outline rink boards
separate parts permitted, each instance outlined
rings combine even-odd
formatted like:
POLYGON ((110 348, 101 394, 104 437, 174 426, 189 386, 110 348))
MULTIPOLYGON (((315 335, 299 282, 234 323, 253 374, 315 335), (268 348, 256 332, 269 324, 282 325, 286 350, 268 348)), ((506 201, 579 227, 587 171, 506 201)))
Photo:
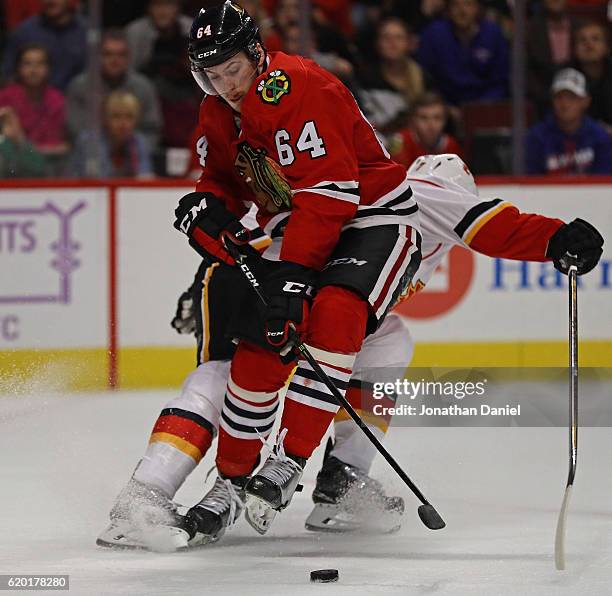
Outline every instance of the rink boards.
MULTIPOLYGON (((196 359, 193 338, 177 335, 170 326, 178 295, 190 285, 199 259, 172 226, 173 211, 178 198, 192 187, 192 183, 117 183, 86 182, 49 184, 3 183, 0 198, 0 384, 42 383, 69 389, 99 388, 109 385, 129 388, 177 386, 196 359)), ((567 282, 549 263, 519 263, 480 256, 456 247, 445 260, 425 290, 397 309, 406 318, 417 344, 414 364, 421 366, 487 365, 492 366, 563 366, 567 359, 567 282)), ((583 180, 496 179, 481 182, 481 197, 509 199, 522 209, 570 220, 577 216, 596 224, 608 242, 600 265, 580 282, 581 366, 612 366, 612 179, 583 180)))

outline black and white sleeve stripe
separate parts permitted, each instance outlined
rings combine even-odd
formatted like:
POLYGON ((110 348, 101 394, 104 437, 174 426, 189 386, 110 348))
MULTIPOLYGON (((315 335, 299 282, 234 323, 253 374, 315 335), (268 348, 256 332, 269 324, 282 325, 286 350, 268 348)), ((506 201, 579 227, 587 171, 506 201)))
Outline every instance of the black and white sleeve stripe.
POLYGON ((355 204, 359 204, 360 198, 359 184, 355 181, 322 181, 310 187, 293 190, 293 194, 304 193, 313 193, 334 199, 344 201, 355 204))

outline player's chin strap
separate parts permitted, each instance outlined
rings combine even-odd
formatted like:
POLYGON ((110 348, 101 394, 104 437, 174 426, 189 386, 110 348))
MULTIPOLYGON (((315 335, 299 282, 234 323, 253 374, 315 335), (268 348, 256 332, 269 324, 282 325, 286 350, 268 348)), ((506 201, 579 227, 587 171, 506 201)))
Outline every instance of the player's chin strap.
MULTIPOLYGON (((446 524, 438 512, 404 471, 393 457, 370 430, 345 397, 341 394, 302 341, 298 333, 292 327, 290 337, 292 345, 310 365, 319 379, 328 389, 379 452, 423 505, 418 507, 418 513, 421 520, 429 529, 435 530, 444 528, 446 524)), ((249 282, 254 291, 263 305, 267 305, 267 300, 255 275, 246 262, 246 256, 242 254, 238 246, 232 242, 230 237, 224 236, 222 240, 228 253, 233 257, 242 273, 249 282)))

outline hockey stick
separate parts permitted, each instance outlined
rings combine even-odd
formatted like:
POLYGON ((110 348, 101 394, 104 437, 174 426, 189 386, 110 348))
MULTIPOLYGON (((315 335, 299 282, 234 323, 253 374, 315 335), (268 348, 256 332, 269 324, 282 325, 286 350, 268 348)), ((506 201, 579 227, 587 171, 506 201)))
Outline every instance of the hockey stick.
MULTIPOLYGON (((422 522, 431 530, 443 529, 446 525, 437 511, 420 490, 408 476, 393 457, 370 430, 343 395, 337 389, 296 333, 294 333, 292 339, 294 347, 298 350, 313 369, 315 373, 362 431, 422 504, 418 508, 418 514, 422 522)), ((245 257, 231 240, 226 238, 224 243, 229 253, 235 260, 239 268, 250 283, 263 305, 267 305, 267 301, 255 276, 245 261, 245 257)))
POLYGON ((565 544, 566 522, 570 499, 577 465, 578 431, 578 344, 577 321, 577 267, 573 264, 569 269, 569 398, 569 471, 563 500, 556 528, 555 545, 555 565, 557 570, 565 570, 565 544))

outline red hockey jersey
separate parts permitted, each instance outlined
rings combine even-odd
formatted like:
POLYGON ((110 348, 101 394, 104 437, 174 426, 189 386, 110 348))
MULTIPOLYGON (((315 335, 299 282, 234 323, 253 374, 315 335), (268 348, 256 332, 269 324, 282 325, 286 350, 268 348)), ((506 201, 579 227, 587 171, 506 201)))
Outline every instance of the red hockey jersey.
POLYGON ((240 122, 229 106, 217 98, 206 98, 200 113, 201 138, 199 151, 204 171, 196 189, 211 191, 225 200, 228 207, 240 216, 252 200, 259 205, 258 222, 274 238, 280 228, 284 229, 280 258, 317 269, 324 266, 337 243, 342 230, 348 226, 363 227, 391 222, 389 215, 394 215, 393 223, 401 223, 418 229, 417 207, 409 192, 405 169, 391 160, 346 87, 332 75, 311 61, 298 56, 271 53, 264 73, 257 78, 243 101, 240 122))

